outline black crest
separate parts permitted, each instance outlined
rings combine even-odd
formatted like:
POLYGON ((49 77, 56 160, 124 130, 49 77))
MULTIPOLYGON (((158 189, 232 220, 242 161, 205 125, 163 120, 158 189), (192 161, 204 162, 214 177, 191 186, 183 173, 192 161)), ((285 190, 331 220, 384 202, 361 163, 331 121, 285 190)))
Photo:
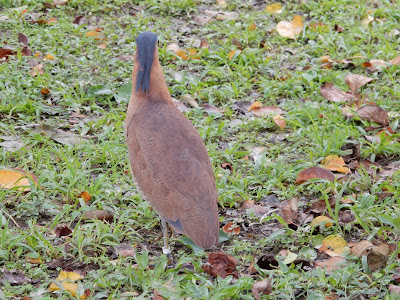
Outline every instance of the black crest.
POLYGON ((137 74, 136 83, 136 91, 137 93, 141 87, 142 92, 146 92, 149 90, 150 76, 151 69, 153 61, 153 57, 157 41, 157 34, 149 32, 145 32, 139 34, 136 40, 137 47, 136 52, 137 50, 137 55, 139 66, 139 70, 137 74))

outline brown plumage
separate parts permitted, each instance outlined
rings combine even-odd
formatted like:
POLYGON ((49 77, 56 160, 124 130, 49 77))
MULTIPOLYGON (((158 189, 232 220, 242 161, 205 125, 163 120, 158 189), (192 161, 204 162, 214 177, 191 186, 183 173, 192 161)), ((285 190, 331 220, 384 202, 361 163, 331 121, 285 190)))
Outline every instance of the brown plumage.
POLYGON ((178 232, 189 236, 195 244, 204 249, 217 245, 219 238, 219 231, 217 202, 218 198, 212 166, 204 142, 190 121, 175 107, 167 87, 158 57, 157 42, 157 36, 153 33, 141 33, 136 40, 137 44, 132 79, 133 88, 126 116, 125 127, 125 132, 132 174, 136 185, 144 196, 157 211, 161 217, 162 221, 168 222, 178 232))

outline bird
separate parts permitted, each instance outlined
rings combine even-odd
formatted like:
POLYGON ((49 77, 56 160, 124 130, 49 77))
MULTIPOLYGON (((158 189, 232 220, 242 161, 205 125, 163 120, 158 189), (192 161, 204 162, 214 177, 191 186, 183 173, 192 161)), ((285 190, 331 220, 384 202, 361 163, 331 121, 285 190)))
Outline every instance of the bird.
POLYGON ((168 242, 168 223, 175 232, 187 235, 199 248, 208 249, 217 245, 219 240, 218 196, 212 164, 205 145, 196 129, 188 118, 176 108, 169 91, 159 59, 159 55, 157 46, 158 38, 156 34, 151 32, 142 32, 137 36, 132 77, 132 90, 126 114, 125 125, 125 137, 127 146, 132 177, 139 192, 159 214, 161 221, 164 240, 163 253, 169 255, 171 251, 168 242))

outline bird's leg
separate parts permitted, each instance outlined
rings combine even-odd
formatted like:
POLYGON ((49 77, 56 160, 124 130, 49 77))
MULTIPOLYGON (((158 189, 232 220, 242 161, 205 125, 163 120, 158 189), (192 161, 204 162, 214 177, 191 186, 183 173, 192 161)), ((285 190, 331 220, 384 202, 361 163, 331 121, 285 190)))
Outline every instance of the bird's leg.
POLYGON ((171 251, 168 244, 168 227, 165 221, 163 220, 161 220, 162 229, 163 233, 164 245, 163 250, 163 254, 165 254, 169 257, 171 255, 171 251))

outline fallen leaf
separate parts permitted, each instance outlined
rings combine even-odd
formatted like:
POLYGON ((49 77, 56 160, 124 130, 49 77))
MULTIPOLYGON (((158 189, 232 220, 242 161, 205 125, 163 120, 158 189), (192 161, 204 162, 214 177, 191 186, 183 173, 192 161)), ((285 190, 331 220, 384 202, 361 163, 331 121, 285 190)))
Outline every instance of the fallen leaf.
POLYGON ((388 290, 390 294, 396 296, 394 297, 398 296, 393 294, 399 294, 400 292, 400 286, 398 286, 393 284, 389 284, 388 286, 388 290))
POLYGON ((200 47, 203 48, 209 49, 209 44, 207 40, 208 39, 202 38, 201 41, 200 47))
POLYGON ((374 122, 378 124, 380 124, 384 126, 388 126, 389 124, 389 119, 388 112, 381 108, 380 106, 376 105, 365 105, 363 106, 357 110, 357 115, 363 119, 364 119, 370 122, 374 122))
POLYGON ((91 198, 91 196, 88 192, 84 191, 82 191, 77 198, 82 198, 85 202, 86 204, 90 202, 91 198))
POLYGON ((30 191, 30 187, 31 181, 35 186, 38 182, 37 177, 32 174, 20 169, 3 169, 1 170, 0 171, 0 188, 5 189, 10 189, 14 188, 19 187, 18 190, 22 190, 22 191, 26 192, 30 191))
POLYGON ((86 37, 96 37, 100 35, 100 33, 95 31, 90 31, 86 33, 86 37))
POLYGON ((280 215, 286 223, 287 224, 294 224, 296 219, 298 215, 298 198, 296 197, 289 200, 287 200, 283 201, 280 205, 280 215))
POLYGON ((368 14, 364 19, 363 17, 362 23, 362 27, 365 29, 367 29, 370 23, 374 21, 374 17, 368 14))
POLYGON ((59 238, 63 236, 67 236, 72 235, 72 231, 67 225, 63 224, 59 224, 55 227, 54 232, 54 234, 59 238))
POLYGON ((32 23, 42 25, 50 25, 54 23, 57 23, 58 22, 56 18, 52 18, 47 20, 42 18, 43 19, 40 19, 32 21, 32 23))
POLYGON ((0 47, 0 62, 4 62, 8 61, 8 56, 12 55, 15 53, 10 49, 1 49, 0 47))
POLYGON ((119 255, 123 257, 134 257, 135 253, 135 249, 130 245, 125 243, 122 243, 116 247, 116 249, 119 255))
POLYGON ((117 59, 123 61, 127 61, 134 60, 134 56, 130 55, 121 55, 117 57, 117 59))
POLYGON ((0 136, 0 140, 4 140, 1 142, 0 143, 0 147, 1 147, 5 150, 10 152, 14 152, 19 150, 25 146, 25 143, 17 136, 0 136))
POLYGON ((237 264, 237 260, 232 256, 223 252, 221 251, 210 253, 208 255, 208 263, 202 265, 202 269, 207 273, 216 279, 219 275, 222 279, 229 275, 231 275, 237 278, 239 274, 235 273, 237 264))
POLYGON ((375 79, 359 75, 353 74, 349 74, 345 77, 345 81, 348 86, 349 86, 350 90, 354 93, 360 88, 366 84, 371 82, 375 79))
POLYGON ((48 54, 46 55, 44 60, 48 59, 51 60, 55 60, 55 57, 50 54, 48 54))
POLYGON ((252 289, 253 295, 256 300, 260 300, 260 294, 262 295, 266 295, 271 294, 272 290, 271 280, 266 279, 261 281, 257 281, 252 285, 252 289))
POLYGON ((303 26, 302 20, 301 16, 297 15, 296 14, 291 22, 285 21, 280 21, 277 25, 277 30, 279 34, 280 35, 284 37, 288 37, 292 39, 296 39, 298 35, 302 32, 303 26))
POLYGON ((217 0, 216 3, 217 5, 223 8, 225 8, 227 6, 227 2, 223 0, 217 0))
POLYGON ((43 260, 39 257, 38 258, 26 257, 26 259, 29 263, 33 264, 37 264, 38 265, 43 264, 43 260))
POLYGON ((311 223, 311 227, 313 227, 317 225, 321 225, 321 223, 324 223, 324 226, 327 227, 331 227, 333 226, 333 222, 329 217, 323 216, 319 216, 315 218, 314 218, 311 223))
POLYGON ((251 104, 251 105, 248 109, 247 111, 249 112, 256 108, 262 107, 262 103, 259 101, 255 101, 255 102, 251 104))
POLYGON ((228 55, 229 60, 232 60, 233 58, 238 56, 241 52, 241 50, 233 50, 229 52, 228 55))
POLYGON ((376 271, 376 270, 385 265, 391 252, 390 246, 385 243, 383 243, 376 246, 372 247, 369 254, 367 254, 367 262, 369 267, 372 271, 376 271))
POLYGON ((229 233, 235 235, 239 234, 240 232, 240 227, 231 222, 230 222, 226 224, 222 227, 222 229, 225 233, 229 233))
POLYGON ((208 103, 204 104, 202 104, 201 107, 206 113, 211 114, 222 114, 223 112, 217 107, 208 103))
POLYGON ((281 129, 282 131, 285 128, 286 124, 286 122, 283 117, 279 115, 275 115, 274 117, 273 115, 273 120, 281 129))
POLYGON ((198 15, 193 18, 193 20, 196 24, 200 26, 204 26, 204 25, 209 22, 214 18, 206 15, 198 15))
POLYGON ((362 64, 363 67, 366 67, 367 71, 367 73, 372 73, 377 71, 381 71, 381 70, 389 67, 389 65, 386 61, 380 60, 371 60, 362 64))
POLYGON ((71 0, 52 0, 52 5, 55 6, 64 5, 71 0))
POLYGON ((389 62, 393 65, 400 65, 400 56, 398 56, 396 57, 389 62))
POLYGON ((31 282, 31 279, 27 278, 22 271, 14 270, 10 270, 3 269, 2 274, 4 276, 0 277, 0 283, 2 283, 5 281, 12 285, 20 285, 31 282))
POLYGON ((283 10, 282 8, 282 4, 280 3, 273 3, 273 4, 266 6, 265 11, 272 14, 281 14, 283 10))
POLYGON ((327 272, 329 273, 335 270, 343 268, 347 263, 346 259, 343 258, 339 256, 335 256, 337 257, 332 257, 326 260, 325 260, 313 263, 317 268, 326 269, 327 272))
POLYGON ((24 34, 22 33, 18 33, 18 40, 24 47, 28 47, 29 41, 28 37, 24 34))
POLYGON ((262 217, 264 215, 268 212, 268 209, 266 207, 259 205, 254 204, 254 201, 250 200, 245 200, 242 206, 242 209, 245 210, 253 210, 255 215, 258 217, 262 217))
POLYGON ((304 170, 299 173, 296 179, 296 183, 299 184, 299 183, 303 183, 311 179, 315 179, 316 178, 330 180, 328 181, 334 182, 335 178, 334 174, 330 171, 326 169, 318 167, 311 167, 309 168, 304 170))
POLYGON ((43 75, 44 74, 43 65, 44 64, 39 64, 35 66, 29 71, 29 73, 32 77, 36 77, 39 74, 43 75))
POLYGON ((253 24, 250 24, 248 28, 250 32, 251 31, 255 31, 257 27, 255 23, 251 23, 253 24))
POLYGON ((255 115, 259 117, 266 116, 268 116, 272 114, 279 115, 280 115, 286 112, 282 110, 282 109, 276 106, 264 106, 260 107, 254 107, 252 110, 255 115))
POLYGON ((336 87, 331 83, 325 83, 320 87, 320 91, 323 97, 328 100, 334 102, 347 102, 355 98, 354 97, 354 96, 343 91, 342 91, 336 87))
POLYGON ((199 106, 195 99, 192 96, 188 94, 184 94, 182 97, 182 99, 183 101, 188 103, 191 107, 195 108, 199 108, 199 106))
MULTIPOLYGON (((75 281, 82 279, 81 275, 75 272, 71 272, 61 271, 60 272, 57 278, 58 283, 62 286, 62 288, 70 292, 73 297, 77 297, 78 284, 75 283, 75 281)), ((49 290, 52 291, 60 290, 61 289, 58 284, 54 283, 51 283, 50 287, 49 285, 49 290)), ((87 295, 87 294, 86 290, 80 297, 79 299, 86 299, 87 295)))
POLYGON ((323 240, 322 245, 319 249, 320 252, 324 252, 330 256, 332 257, 339 256, 343 257, 347 255, 350 251, 347 242, 341 237, 337 235, 332 235, 328 236, 323 240))
POLYGON ((275 257, 271 255, 263 255, 257 262, 256 264, 262 269, 269 270, 276 270, 276 269, 279 265, 279 264, 275 257))
POLYGON ((336 24, 334 26, 334 31, 340 33, 344 31, 344 28, 336 24))
POLYGON ((347 173, 349 172, 349 168, 345 167, 345 163, 342 157, 340 157, 337 155, 329 155, 321 162, 321 166, 329 170, 343 173, 347 173))
POLYGON ((94 219, 105 221, 112 221, 113 219, 113 214, 105 210, 91 210, 93 211, 89 211, 85 212, 82 218, 82 219, 87 220, 96 220, 94 219))
POLYGON ((359 257, 363 256, 361 255, 366 255, 369 249, 370 249, 374 246, 373 245, 370 241, 364 240, 362 240, 360 241, 351 247, 351 253, 359 257))

